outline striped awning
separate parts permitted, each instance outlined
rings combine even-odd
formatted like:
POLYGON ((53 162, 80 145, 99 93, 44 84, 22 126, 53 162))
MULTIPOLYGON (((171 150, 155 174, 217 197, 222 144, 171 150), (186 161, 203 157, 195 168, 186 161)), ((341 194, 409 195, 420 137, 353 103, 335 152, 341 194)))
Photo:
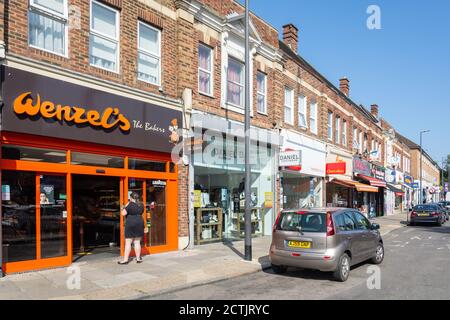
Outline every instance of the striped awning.
POLYGON ((357 174, 358 177, 369 182, 371 186, 382 187, 386 188, 387 187, 387 183, 386 182, 379 179, 377 179, 373 177, 366 176, 361 174, 357 174))
POLYGON ((359 192, 365 192, 378 193, 379 189, 378 187, 370 186, 353 180, 341 179, 334 179, 329 182, 336 184, 347 187, 356 189, 359 192))

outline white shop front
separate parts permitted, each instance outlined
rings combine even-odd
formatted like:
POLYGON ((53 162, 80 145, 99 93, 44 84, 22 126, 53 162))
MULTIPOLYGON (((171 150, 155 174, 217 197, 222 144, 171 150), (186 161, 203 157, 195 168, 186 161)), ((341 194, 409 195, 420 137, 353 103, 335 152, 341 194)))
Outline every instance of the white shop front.
POLYGON ((282 130, 281 137, 283 142, 280 151, 280 155, 284 152, 299 152, 301 159, 297 165, 285 166, 280 166, 280 201, 282 209, 292 209, 318 207, 324 207, 324 185, 326 161, 326 145, 319 141, 293 131, 287 130, 282 130))

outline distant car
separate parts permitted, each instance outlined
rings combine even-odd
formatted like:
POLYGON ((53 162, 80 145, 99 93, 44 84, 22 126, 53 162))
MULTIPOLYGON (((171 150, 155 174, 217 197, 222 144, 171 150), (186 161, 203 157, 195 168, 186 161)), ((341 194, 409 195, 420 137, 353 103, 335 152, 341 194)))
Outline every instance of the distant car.
POLYGON ((444 216, 442 207, 436 204, 421 204, 423 205, 418 205, 413 208, 410 215, 410 225, 415 225, 418 223, 430 223, 435 224, 441 226, 444 222, 444 216))
POLYGON ((278 217, 274 226, 271 246, 269 255, 273 271, 278 274, 285 273, 288 267, 294 267, 319 270, 325 272, 333 272, 335 278, 339 281, 344 282, 348 279, 350 272, 350 267, 370 259, 375 264, 381 264, 384 258, 384 250, 383 241, 379 231, 380 225, 372 223, 357 210, 339 208, 333 209, 327 208, 305 209, 282 211, 278 217))

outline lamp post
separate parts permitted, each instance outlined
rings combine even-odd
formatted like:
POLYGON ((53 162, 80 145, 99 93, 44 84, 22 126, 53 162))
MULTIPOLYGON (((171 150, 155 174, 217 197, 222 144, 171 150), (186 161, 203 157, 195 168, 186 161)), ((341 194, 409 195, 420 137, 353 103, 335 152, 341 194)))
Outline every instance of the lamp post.
POLYGON ((424 133, 427 133, 431 131, 432 130, 424 130, 420 132, 420 192, 419 194, 420 204, 423 204, 423 193, 422 180, 423 174, 422 169, 423 165, 422 161, 423 155, 423 150, 422 145, 423 139, 422 137, 424 133))
POLYGON ((250 153, 250 100, 250 66, 251 58, 250 60, 249 25, 250 23, 249 18, 249 0, 245 0, 245 5, 245 213, 244 217, 245 225, 245 261, 252 261, 252 242, 251 235, 252 231, 251 218, 251 176, 250 153))

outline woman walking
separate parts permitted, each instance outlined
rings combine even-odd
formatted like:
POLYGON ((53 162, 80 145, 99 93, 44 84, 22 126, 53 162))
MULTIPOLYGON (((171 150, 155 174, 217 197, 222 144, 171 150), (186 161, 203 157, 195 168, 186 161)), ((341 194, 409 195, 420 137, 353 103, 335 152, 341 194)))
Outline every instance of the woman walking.
POLYGON ((122 210, 122 215, 126 217, 125 230, 125 250, 124 257, 123 261, 117 262, 122 265, 126 265, 130 262, 129 257, 130 256, 132 243, 134 243, 134 247, 137 263, 142 263, 141 252, 141 240, 144 236, 144 222, 142 217, 144 210, 144 205, 140 202, 140 198, 137 193, 133 192, 130 196, 130 201, 122 210))

